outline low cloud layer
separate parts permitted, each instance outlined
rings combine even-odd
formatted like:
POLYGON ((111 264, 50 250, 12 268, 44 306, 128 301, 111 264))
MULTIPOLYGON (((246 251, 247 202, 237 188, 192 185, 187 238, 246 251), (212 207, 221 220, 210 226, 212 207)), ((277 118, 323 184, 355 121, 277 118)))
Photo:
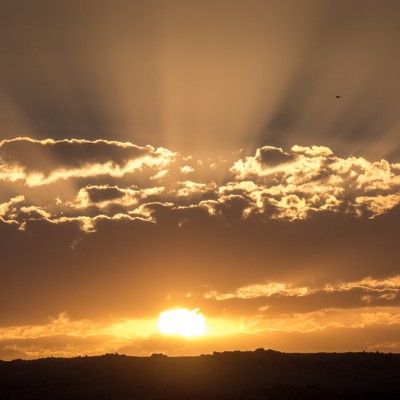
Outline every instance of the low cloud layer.
POLYGON ((132 320, 98 321, 94 323, 88 320, 72 320, 67 314, 62 314, 42 325, 32 326, 9 327, 0 329, 0 354, 4 359, 54 357, 74 357, 84 355, 94 355, 117 352, 121 354, 140 356, 147 356, 153 353, 163 353, 172 356, 211 354, 217 349, 221 351, 243 349, 255 349, 261 345, 278 348, 282 351, 295 352, 300 348, 305 352, 328 351, 399 351, 400 345, 396 333, 400 327, 399 308, 388 310, 383 308, 370 311, 356 308, 350 312, 344 312, 332 310, 323 310, 317 313, 301 313, 289 315, 283 315, 278 318, 258 318, 234 320, 225 320, 219 323, 209 319, 209 332, 206 337, 186 339, 175 336, 162 336, 155 330, 156 320, 132 320), (223 325, 225 330, 217 332, 223 325))

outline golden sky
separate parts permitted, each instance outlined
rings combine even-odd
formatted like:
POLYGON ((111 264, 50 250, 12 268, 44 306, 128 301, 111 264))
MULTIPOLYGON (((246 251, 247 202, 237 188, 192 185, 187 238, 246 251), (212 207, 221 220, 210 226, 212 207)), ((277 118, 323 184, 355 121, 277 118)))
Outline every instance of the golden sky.
POLYGON ((9 359, 108 353, 187 355, 261 347, 294 352, 378 350, 399 352, 400 270, 398 254, 400 211, 400 80, 399 1, 114 1, 4 1, 0 6, 0 359, 9 359), (160 333, 157 324, 160 313, 174 308, 199 309, 206 321, 206 335, 188 338, 160 333))

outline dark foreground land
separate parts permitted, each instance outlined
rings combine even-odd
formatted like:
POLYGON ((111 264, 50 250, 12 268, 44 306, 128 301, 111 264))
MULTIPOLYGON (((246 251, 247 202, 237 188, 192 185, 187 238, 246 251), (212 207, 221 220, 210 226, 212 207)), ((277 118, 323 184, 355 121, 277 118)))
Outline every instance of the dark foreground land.
POLYGON ((270 350, 259 349, 254 352, 227 352, 195 357, 184 357, 172 358, 157 354, 147 358, 109 354, 97 357, 82 357, 69 359, 51 358, 30 361, 16 360, 8 362, 0 361, 0 398, 4 400, 19 399, 61 400, 66 399, 70 400, 171 399, 217 399, 221 400, 250 399, 330 399, 335 400, 346 399, 400 399, 400 354, 364 353, 286 354, 270 350))

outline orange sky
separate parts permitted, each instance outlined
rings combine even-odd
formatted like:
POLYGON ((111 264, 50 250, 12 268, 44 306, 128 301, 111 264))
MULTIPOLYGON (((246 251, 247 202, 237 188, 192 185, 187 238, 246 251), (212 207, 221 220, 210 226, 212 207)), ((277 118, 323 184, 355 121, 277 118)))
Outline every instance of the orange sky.
POLYGON ((0 17, 0 311, 0 359, 66 356, 112 352, 140 355, 163 352, 172 355, 198 354, 224 350, 269 348, 285 351, 398 351, 400 271, 398 257, 400 205, 399 80, 399 2, 390 1, 344 1, 157 1, 68 1, 2 2, 0 17), (160 335, 156 324, 160 312, 177 307, 200 310, 206 320, 206 335, 197 339, 160 335))

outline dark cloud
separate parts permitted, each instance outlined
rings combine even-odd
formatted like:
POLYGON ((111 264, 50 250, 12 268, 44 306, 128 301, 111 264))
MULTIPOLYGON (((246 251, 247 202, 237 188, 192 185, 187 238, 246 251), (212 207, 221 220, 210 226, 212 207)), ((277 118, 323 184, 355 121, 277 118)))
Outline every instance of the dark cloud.
POLYGON ((262 164, 268 167, 273 167, 282 164, 288 163, 294 160, 294 156, 284 152, 281 149, 269 146, 265 146, 258 150, 256 154, 256 159, 262 164))
POLYGON ((113 200, 118 199, 124 196, 124 194, 121 190, 116 187, 90 187, 86 189, 89 197, 89 200, 95 203, 105 201, 113 200))
POLYGON ((77 139, 56 141, 48 139, 48 140, 39 141, 28 138, 19 138, 0 142, 0 156, 2 161, 10 165, 17 165, 30 171, 42 172, 47 174, 54 170, 54 166, 60 169, 65 168, 80 168, 92 164, 104 164, 111 162, 123 166, 128 162, 145 156, 156 157, 155 149, 136 146, 130 143, 126 143, 102 140, 93 141, 81 140, 77 139))

